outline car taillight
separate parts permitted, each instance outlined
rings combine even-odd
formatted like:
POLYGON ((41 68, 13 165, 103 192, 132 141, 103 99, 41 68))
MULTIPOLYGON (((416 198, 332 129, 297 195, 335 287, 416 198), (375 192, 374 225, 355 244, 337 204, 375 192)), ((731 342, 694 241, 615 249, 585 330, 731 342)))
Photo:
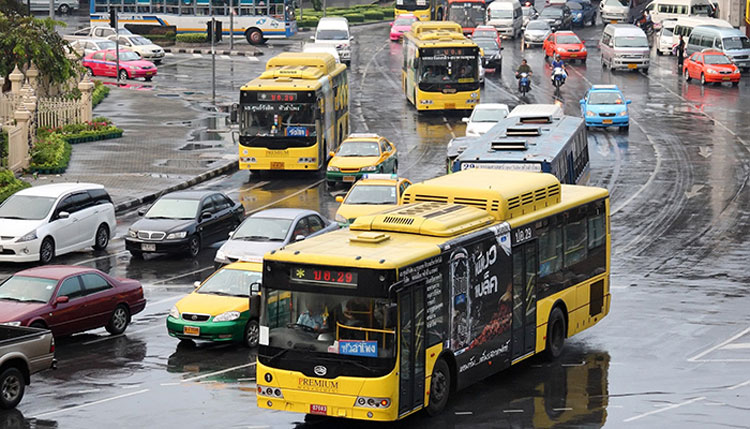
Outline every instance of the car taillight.
POLYGON ((49 353, 54 353, 55 351, 55 345, 54 336, 51 341, 50 346, 49 353))

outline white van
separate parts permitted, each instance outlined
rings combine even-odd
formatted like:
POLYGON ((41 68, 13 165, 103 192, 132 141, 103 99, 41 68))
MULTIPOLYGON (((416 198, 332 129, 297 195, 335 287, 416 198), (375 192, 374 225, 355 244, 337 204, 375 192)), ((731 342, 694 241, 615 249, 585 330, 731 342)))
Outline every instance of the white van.
POLYGON ((744 32, 734 28, 727 28, 715 26, 699 26, 694 28, 686 45, 687 55, 691 55, 696 52, 706 49, 713 49, 721 51, 731 59, 737 67, 746 70, 750 67, 750 40, 745 36, 744 32))
POLYGON ((612 22, 628 22, 630 12, 629 1, 627 0, 601 0, 599 6, 601 19, 603 23, 612 22))
POLYGON ((515 38, 521 31, 523 24, 523 12, 519 0, 498 0, 491 2, 488 8, 488 20, 487 24, 495 27, 501 36, 506 37, 515 38))
POLYGON ((634 25, 628 24, 608 24, 603 31, 599 45, 602 57, 602 66, 612 69, 640 69, 647 73, 650 65, 650 53, 648 39, 645 33, 641 29, 634 25))
POLYGON ((563 110, 558 104, 520 104, 513 109, 507 116, 507 118, 513 118, 530 119, 544 117, 563 117, 563 110))
POLYGON ((338 52, 335 47, 327 44, 306 43, 303 48, 302 52, 309 53, 328 53, 332 55, 337 63, 341 63, 340 58, 338 52))
POLYGON ((675 44, 673 40, 673 32, 678 20, 674 19, 667 19, 662 21, 660 30, 658 32, 656 38, 656 51, 657 55, 671 55, 675 44))
POLYGON ((334 46, 338 51, 341 62, 349 66, 351 62, 351 43, 354 39, 349 30, 348 20, 344 17, 324 17, 319 20, 314 36, 310 38, 317 44, 324 44, 334 46))
POLYGON ((677 45, 679 42, 679 36, 682 35, 685 43, 687 44, 690 35, 695 27, 707 25, 729 28, 734 28, 730 23, 725 20, 707 17, 686 17, 677 19, 677 21, 673 31, 673 45, 677 45))
POLYGON ((666 19, 675 19, 690 16, 703 16, 708 17, 712 7, 708 0, 654 0, 646 6, 645 11, 648 11, 656 29, 660 28, 661 22, 666 19))

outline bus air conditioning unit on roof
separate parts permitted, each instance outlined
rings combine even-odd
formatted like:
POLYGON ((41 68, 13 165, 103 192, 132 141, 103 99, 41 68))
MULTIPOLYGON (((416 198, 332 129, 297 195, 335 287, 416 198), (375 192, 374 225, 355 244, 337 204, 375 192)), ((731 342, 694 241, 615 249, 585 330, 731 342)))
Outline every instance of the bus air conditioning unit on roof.
POLYGON ((543 133, 540 127, 528 126, 521 126, 519 127, 508 127, 506 130, 505 135, 509 137, 514 136, 539 136, 543 133))
POLYGON ((519 122, 523 124, 528 123, 548 124, 552 123, 552 117, 550 116, 534 116, 528 115, 530 116, 524 116, 520 117, 520 121, 519 122))
POLYGON ((495 140, 491 142, 491 149, 496 151, 501 150, 525 150, 528 148, 526 140, 522 139, 506 139, 502 140, 495 140))

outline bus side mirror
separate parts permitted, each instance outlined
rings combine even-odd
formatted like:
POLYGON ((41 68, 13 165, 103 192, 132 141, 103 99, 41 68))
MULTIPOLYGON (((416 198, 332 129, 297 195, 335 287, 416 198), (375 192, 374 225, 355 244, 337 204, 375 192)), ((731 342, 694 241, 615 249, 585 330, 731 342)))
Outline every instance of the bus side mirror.
POLYGON ((466 117, 463 117, 462 120, 462 122, 467 123, 470 121, 470 118, 466 117))
POLYGON ((259 282, 254 282, 250 285, 250 289, 251 295, 256 295, 260 293, 260 289, 261 285, 259 282))

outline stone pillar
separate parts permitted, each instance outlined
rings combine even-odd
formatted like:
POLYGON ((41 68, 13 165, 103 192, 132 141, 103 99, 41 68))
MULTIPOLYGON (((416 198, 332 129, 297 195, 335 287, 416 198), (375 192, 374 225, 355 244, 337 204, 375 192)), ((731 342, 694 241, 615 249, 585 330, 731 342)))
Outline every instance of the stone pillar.
POLYGON ((24 80, 24 76, 18 68, 17 64, 9 76, 9 80, 11 81, 11 93, 16 94, 20 92, 23 80, 24 80))
POLYGON ((39 83, 38 80, 39 72, 34 63, 32 61, 30 68, 26 72, 26 76, 28 80, 29 85, 35 90, 33 91, 38 91, 38 87, 39 83))
POLYGON ((16 125, 8 134, 9 138, 8 145, 8 165, 11 170, 17 171, 28 168, 29 163, 29 147, 28 143, 29 129, 29 125, 31 117, 31 113, 22 109, 14 111, 14 118, 16 121, 16 125))
POLYGON ((80 90, 81 94, 80 104, 81 114, 81 122, 88 122, 92 121, 93 116, 92 109, 92 95, 95 84, 91 82, 88 75, 86 74, 83 79, 78 85, 78 89, 80 90))

